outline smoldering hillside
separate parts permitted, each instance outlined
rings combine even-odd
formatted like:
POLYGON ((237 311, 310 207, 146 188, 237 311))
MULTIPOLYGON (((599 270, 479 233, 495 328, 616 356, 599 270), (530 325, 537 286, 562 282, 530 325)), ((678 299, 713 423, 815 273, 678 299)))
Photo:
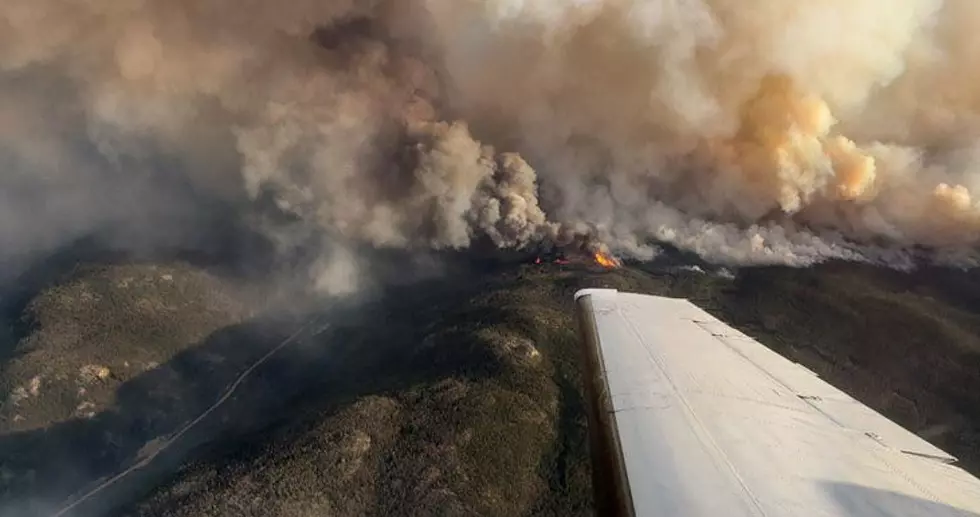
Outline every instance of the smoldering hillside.
POLYGON ((579 349, 571 294, 579 288, 599 286, 688 298, 956 456, 972 473, 980 470, 980 420, 975 409, 980 402, 978 274, 935 268, 908 274, 871 266, 838 262, 805 269, 774 267, 740 269, 736 275, 661 255, 653 263, 611 270, 574 265, 526 264, 489 274, 412 283, 369 302, 320 304, 310 313, 253 312, 261 303, 235 283, 190 265, 104 265, 79 268, 71 279, 41 291, 26 311, 34 323, 0 371, 0 385, 8 396, 0 405, 0 514, 49 516, 404 515, 593 515, 579 349), (298 329, 300 336, 236 384, 242 373, 298 329), (110 484, 106 482, 147 458, 153 460, 110 484), (203 414, 233 388, 216 410, 203 414), (198 423, 177 437, 189 422, 198 423))
POLYGON ((280 251, 320 246, 310 273, 326 291, 351 291, 358 276, 354 248, 459 249, 481 239, 505 247, 595 235, 619 252, 649 259, 652 240, 670 243, 718 262, 808 264, 831 257, 901 264, 918 245, 942 260, 971 263, 979 213, 973 201, 977 104, 969 71, 976 50, 967 43, 980 14, 969 0, 916 0, 897 7, 881 0, 803 5, 781 2, 594 0, 576 2, 466 1, 245 3, 144 1, 130 4, 12 0, 0 7, 0 145, 3 165, 2 246, 5 264, 94 232, 109 233, 126 246, 165 247, 202 238, 215 211, 258 230, 280 251))

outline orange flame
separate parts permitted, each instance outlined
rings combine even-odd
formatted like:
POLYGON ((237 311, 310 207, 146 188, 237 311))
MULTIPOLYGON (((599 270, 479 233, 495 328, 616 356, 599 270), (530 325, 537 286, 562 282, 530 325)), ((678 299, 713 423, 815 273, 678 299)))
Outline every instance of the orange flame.
POLYGON ((616 258, 606 253, 600 251, 594 253, 594 259, 596 263, 604 267, 609 268, 616 268, 621 265, 620 261, 616 258))

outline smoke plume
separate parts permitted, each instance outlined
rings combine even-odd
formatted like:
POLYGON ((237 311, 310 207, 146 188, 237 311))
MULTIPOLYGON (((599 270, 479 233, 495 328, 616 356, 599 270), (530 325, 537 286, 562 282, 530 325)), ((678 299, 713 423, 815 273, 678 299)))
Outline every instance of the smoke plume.
POLYGON ((900 263, 908 250, 926 247, 940 256, 969 261, 980 235, 980 91, 973 87, 980 50, 970 39, 980 24, 980 6, 971 0, 831 0, 816 2, 765 0, 588 0, 566 1, 480 0, 314 1, 145 0, 119 3, 90 0, 5 0, 0 7, 0 258, 8 263, 110 225, 155 245, 185 238, 199 223, 203 206, 228 206, 260 227, 285 249, 315 234, 323 255, 316 262, 317 286, 340 292, 357 287, 355 248, 460 249, 481 242, 516 248, 542 242, 601 242, 619 253, 649 257, 658 241, 697 252, 709 260, 739 264, 778 263, 804 265, 831 257, 900 263), (271 220, 256 207, 272 205, 284 218, 271 220))

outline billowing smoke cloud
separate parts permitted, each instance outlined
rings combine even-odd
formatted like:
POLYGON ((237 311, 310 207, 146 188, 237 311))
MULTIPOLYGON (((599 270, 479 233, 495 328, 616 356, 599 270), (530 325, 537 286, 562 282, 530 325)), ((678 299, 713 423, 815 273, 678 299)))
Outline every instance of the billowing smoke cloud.
MULTIPOLYGON (((245 210, 269 201, 328 244, 316 266, 321 287, 339 292, 356 288, 354 249, 361 246, 425 249, 464 248, 480 241, 508 247, 581 238, 641 257, 652 254, 651 241, 665 241, 722 262, 807 264, 826 258, 905 260, 903 248, 928 245, 962 261, 980 239, 980 205, 973 199, 980 184, 980 102, 971 68, 980 52, 969 40, 980 23, 980 9, 972 0, 832 0, 821 2, 757 0, 608 0, 548 1, 496 0, 306 1, 148 0, 120 3, 85 0, 6 0, 0 7, 0 196, 0 247, 26 254, 115 220, 152 222, 138 228, 164 231, 148 211, 166 214, 179 234, 187 225, 185 191, 245 210), (160 195, 159 178, 177 177, 185 190, 160 195)), ((262 226, 288 247, 295 236, 273 222, 262 226)))

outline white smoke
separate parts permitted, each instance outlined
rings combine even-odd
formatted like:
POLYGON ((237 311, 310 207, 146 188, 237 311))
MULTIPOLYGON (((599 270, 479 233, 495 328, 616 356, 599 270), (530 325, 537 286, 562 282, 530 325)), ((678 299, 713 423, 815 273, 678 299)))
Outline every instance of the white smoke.
MULTIPOLYGON (((820 2, 765 0, 581 0, 576 2, 500 0, 307 1, 281 5, 272 1, 156 0, 120 4, 83 0, 6 0, 0 7, 0 146, 4 191, 33 190, 57 205, 71 191, 77 201, 40 216, 26 204, 3 197, 2 248, 27 250, 143 209, 143 199, 118 199, 113 185, 139 174, 132 169, 169 158, 168 173, 236 206, 267 196, 335 243, 330 247, 464 248, 481 239, 507 248, 587 234, 623 253, 650 258, 653 241, 667 242, 718 262, 808 264, 829 258, 907 263, 908 246, 936 246, 939 255, 967 264, 980 235, 978 149, 980 101, 972 66, 980 51, 970 40, 980 23, 980 7, 970 0, 831 0, 820 2)), ((326 252, 317 267, 324 289, 353 290, 356 258, 347 253, 326 252)))

